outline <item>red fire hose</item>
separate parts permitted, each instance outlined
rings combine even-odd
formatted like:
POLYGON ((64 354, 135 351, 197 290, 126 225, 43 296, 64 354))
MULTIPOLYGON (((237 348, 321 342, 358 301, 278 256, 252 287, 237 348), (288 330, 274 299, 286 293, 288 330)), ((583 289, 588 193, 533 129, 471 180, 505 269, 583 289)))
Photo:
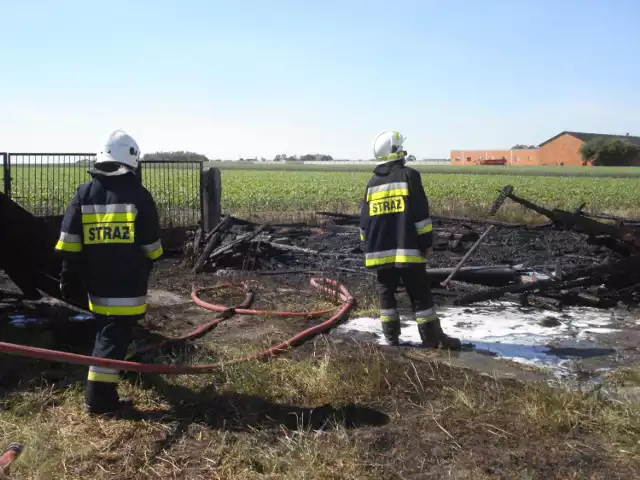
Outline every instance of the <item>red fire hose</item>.
MULTIPOLYGON (((281 312, 262 310, 251 310, 246 308, 252 300, 252 294, 248 292, 244 301, 236 308, 207 303, 198 297, 198 293, 209 289, 194 290, 191 295, 194 302, 205 309, 221 312, 215 319, 184 336, 147 347, 138 351, 140 353, 161 347, 173 342, 188 340, 199 337, 211 330, 218 324, 235 313, 244 314, 316 318, 337 310, 328 320, 313 327, 304 330, 280 344, 244 357, 214 364, 194 365, 164 365, 150 364, 101 358, 8 343, 0 342, 0 353, 9 354, 57 362, 89 366, 98 366, 126 371, 162 374, 205 374, 226 366, 238 364, 246 361, 274 356, 285 351, 297 343, 334 326, 355 304, 355 300, 344 286, 333 280, 320 278, 312 278, 310 283, 313 288, 339 297, 342 302, 341 306, 330 309, 307 312, 281 312)), ((218 288, 232 285, 226 284, 212 288, 218 288)))

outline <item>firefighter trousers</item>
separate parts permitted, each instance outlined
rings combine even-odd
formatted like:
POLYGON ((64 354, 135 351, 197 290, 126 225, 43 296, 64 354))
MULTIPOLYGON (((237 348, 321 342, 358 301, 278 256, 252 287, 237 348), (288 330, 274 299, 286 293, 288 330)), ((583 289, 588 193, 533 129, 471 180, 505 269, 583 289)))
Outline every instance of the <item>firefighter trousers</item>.
POLYGON ((398 268, 385 268, 377 270, 381 320, 384 333, 388 340, 396 342, 400 332, 399 314, 397 308, 396 292, 401 282, 405 287, 411 302, 411 306, 416 318, 418 325, 430 323, 438 318, 434 308, 429 279, 424 265, 414 267, 398 268))
MULTIPOLYGON (((92 356, 117 360, 124 360, 133 335, 133 328, 141 316, 105 316, 97 315, 98 329, 95 339, 92 356)), ((117 411, 119 403, 119 396, 117 390, 119 379, 119 370, 95 366, 90 366, 85 391, 85 403, 87 411, 94 413, 104 413, 117 411)))

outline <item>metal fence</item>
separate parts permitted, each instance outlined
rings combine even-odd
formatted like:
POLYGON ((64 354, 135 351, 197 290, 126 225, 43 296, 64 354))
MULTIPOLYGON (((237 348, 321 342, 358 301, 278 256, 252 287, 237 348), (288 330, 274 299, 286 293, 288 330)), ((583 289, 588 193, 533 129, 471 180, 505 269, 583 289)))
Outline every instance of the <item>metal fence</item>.
MULTIPOLYGON (((90 179, 87 171, 96 159, 95 153, 0 153, 2 164, 2 179, 0 186, 6 194, 34 215, 46 217, 63 215, 78 185, 90 179)), ((142 182, 152 194, 157 204, 162 228, 198 226, 202 218, 201 177, 203 162, 183 162, 141 161, 140 170, 142 182)))
POLYGON ((157 206, 161 225, 165 227, 189 227, 198 225, 203 217, 203 210, 201 181, 203 165, 202 161, 172 161, 150 160, 141 162, 141 168, 142 182, 153 196, 157 206))
POLYGON ((95 154, 89 153, 8 153, 5 169, 5 175, 6 193, 24 208, 35 215, 40 216, 54 216, 63 215, 78 185, 90 178, 86 170, 95 159, 95 154))

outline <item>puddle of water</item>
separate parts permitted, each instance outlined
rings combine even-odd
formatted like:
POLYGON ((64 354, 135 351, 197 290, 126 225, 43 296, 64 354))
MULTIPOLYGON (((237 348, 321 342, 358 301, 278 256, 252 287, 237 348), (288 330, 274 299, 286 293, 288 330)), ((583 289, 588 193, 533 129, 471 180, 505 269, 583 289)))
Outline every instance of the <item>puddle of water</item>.
MULTIPOLYGON (((441 308, 439 312, 443 329, 447 334, 460 338, 463 342, 474 343, 476 352, 516 362, 550 369, 557 376, 565 376, 570 369, 570 364, 573 360, 609 355, 616 352, 608 348, 600 348, 593 340, 593 335, 604 335, 619 332, 612 323, 621 320, 610 311, 588 308, 575 308, 561 312, 553 312, 519 308, 516 304, 505 302, 489 302, 473 308, 463 307, 441 308)), ((355 318, 338 328, 338 332, 346 333, 355 331, 372 334, 379 345, 386 345, 378 318, 355 318)), ((421 344, 416 322, 411 318, 403 317, 400 341, 404 344, 417 346, 421 344)))
POLYGON ((9 315, 8 319, 10 320, 8 322, 11 326, 21 328, 25 328, 31 325, 43 325, 48 322, 44 319, 34 318, 23 315, 9 315))
MULTIPOLYGON (((30 326, 46 327, 52 325, 52 320, 41 317, 32 317, 22 314, 13 314, 8 316, 8 324, 13 327, 20 328, 26 328, 30 326)), ((95 316, 88 314, 81 313, 67 318, 71 322, 85 322, 95 320, 95 316)))
POLYGON ((74 316, 69 317, 70 322, 71 321, 80 322, 96 320, 94 316, 90 314, 85 314, 81 313, 74 316))

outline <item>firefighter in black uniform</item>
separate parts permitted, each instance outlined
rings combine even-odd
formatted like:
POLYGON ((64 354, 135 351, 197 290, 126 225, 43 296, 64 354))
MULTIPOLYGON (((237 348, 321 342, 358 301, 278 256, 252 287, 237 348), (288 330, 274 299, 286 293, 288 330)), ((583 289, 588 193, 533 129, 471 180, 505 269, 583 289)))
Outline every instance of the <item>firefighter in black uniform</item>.
MULTIPOLYGON (((149 275, 154 262, 162 255, 163 250, 159 235, 159 223, 156 205, 150 193, 142 184, 136 173, 140 156, 138 145, 132 137, 119 129, 108 135, 98 154, 94 169, 89 171, 92 179, 78 187, 62 222, 60 238, 55 248, 64 255, 60 286, 63 298, 74 298, 79 290, 87 293, 89 308, 99 322, 99 330, 96 336, 93 353, 95 357, 123 360, 131 340, 134 324, 145 315, 147 307, 146 299, 149 275)), ((91 414, 111 414, 130 404, 129 399, 120 399, 117 390, 120 371, 98 366, 90 366, 85 391, 85 410, 91 414)))
POLYGON ((456 350, 461 349, 461 342, 457 339, 444 334, 434 308, 426 266, 427 254, 432 245, 432 222, 430 218, 429 208, 419 172, 405 165, 404 137, 395 131, 385 131, 377 135, 373 143, 374 156, 379 163, 374 170, 374 175, 367 184, 360 219, 360 239, 365 242, 365 267, 377 270, 382 326, 385 338, 390 345, 399 345, 400 322, 395 294, 401 280, 405 286, 411 301, 423 347, 456 350))

